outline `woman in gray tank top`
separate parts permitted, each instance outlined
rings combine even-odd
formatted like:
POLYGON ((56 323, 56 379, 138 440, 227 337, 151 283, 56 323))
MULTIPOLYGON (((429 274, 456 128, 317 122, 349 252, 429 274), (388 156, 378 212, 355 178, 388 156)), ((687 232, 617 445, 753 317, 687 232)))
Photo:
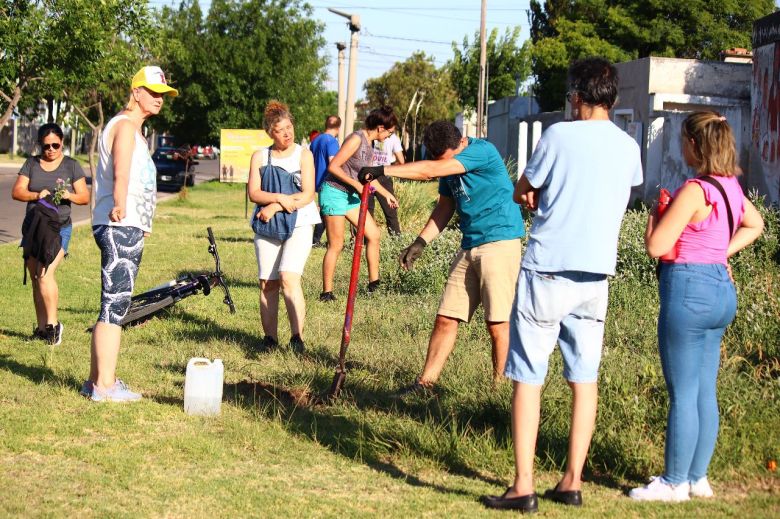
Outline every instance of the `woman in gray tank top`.
MULTIPOLYGON (((362 167, 371 165, 373 153, 372 140, 383 141, 395 132, 397 125, 397 119, 391 107, 384 107, 371 111, 365 120, 363 128, 348 136, 339 151, 329 163, 328 174, 320 192, 319 199, 321 210, 324 216, 328 242, 328 247, 323 260, 323 290, 320 296, 321 301, 334 301, 333 282, 337 260, 343 248, 344 242, 344 218, 353 226, 357 227, 359 215, 361 184, 358 180, 358 173, 362 167)), ((365 228, 366 254, 369 276, 368 291, 374 291, 379 285, 380 230, 370 213, 366 217, 365 228)), ((371 185, 378 194, 386 199, 391 207, 398 207, 398 202, 392 194, 375 181, 371 185)))

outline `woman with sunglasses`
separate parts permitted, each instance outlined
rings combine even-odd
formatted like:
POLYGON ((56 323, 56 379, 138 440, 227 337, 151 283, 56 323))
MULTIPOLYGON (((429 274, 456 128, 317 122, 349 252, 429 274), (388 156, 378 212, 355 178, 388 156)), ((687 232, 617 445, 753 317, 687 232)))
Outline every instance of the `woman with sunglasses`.
MULTIPOLYGON (((343 248, 344 242, 344 219, 357 229, 362 185, 358 180, 358 174, 362 167, 372 165, 373 155, 372 141, 382 142, 393 134, 397 125, 397 119, 391 107, 385 106, 371 111, 364 121, 364 126, 347 137, 338 152, 329 163, 327 176, 321 187, 319 201, 325 221, 328 243, 323 262, 323 289, 319 301, 328 302, 336 299, 333 293, 333 283, 337 260, 343 248)), ((369 277, 368 291, 372 292, 379 287, 380 230, 370 213, 367 213, 365 224, 366 254, 369 277)), ((378 194, 386 199, 390 208, 398 208, 398 203, 395 197, 375 180, 372 185, 378 194)))
POLYGON ((89 192, 82 167, 76 160, 63 155, 63 131, 57 124, 49 123, 40 127, 38 131, 38 142, 41 147, 41 155, 32 157, 25 162, 20 170, 12 192, 13 199, 27 203, 27 211, 30 211, 38 200, 57 193, 62 249, 48 268, 43 268, 34 257, 27 258, 26 267, 30 272, 37 323, 33 330, 33 337, 44 340, 53 345, 59 345, 62 340, 63 325, 58 320, 58 301, 59 293, 55 275, 56 270, 62 259, 67 253, 72 231, 71 212, 71 204, 86 205, 89 200, 89 192))

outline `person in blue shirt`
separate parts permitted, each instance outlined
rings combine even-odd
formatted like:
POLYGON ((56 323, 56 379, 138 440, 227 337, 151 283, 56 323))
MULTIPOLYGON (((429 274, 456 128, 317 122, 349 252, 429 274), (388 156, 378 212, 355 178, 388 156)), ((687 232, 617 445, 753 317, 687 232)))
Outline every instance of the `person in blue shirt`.
POLYGON ((536 511, 538 506, 533 477, 536 439, 540 420, 541 395, 548 369, 548 358, 558 343, 563 360, 563 374, 573 393, 571 424, 566 468, 558 484, 544 493, 544 498, 571 506, 582 506, 581 477, 595 424, 598 394, 597 384, 608 301, 608 279, 615 271, 619 232, 632 187, 642 183, 642 168, 639 144, 610 120, 609 111, 616 101, 618 86, 617 69, 602 58, 587 58, 573 63, 569 69, 569 93, 573 120, 552 125, 544 133, 516 186, 515 200, 536 211, 517 283, 517 294, 510 321, 510 346, 505 375, 513 380, 512 427, 516 472, 512 485, 501 496, 485 496, 484 503, 489 508, 536 511))
POLYGON ((503 160, 494 146, 486 140, 463 137, 455 125, 448 121, 437 121, 426 127, 423 139, 427 151, 434 160, 426 160, 394 166, 375 166, 361 170, 361 182, 385 175, 415 180, 439 179, 439 198, 428 221, 414 242, 401 253, 401 266, 408 270, 422 254, 425 246, 442 232, 456 211, 459 216, 459 226, 462 233, 461 249, 454 259, 436 317, 422 373, 412 385, 399 391, 398 396, 431 391, 454 347, 460 322, 469 322, 479 304, 483 305, 487 327, 491 337, 494 383, 501 381, 509 344, 509 321, 521 256, 521 239, 525 234, 520 207, 513 199, 513 186, 503 160))
MULTIPOLYGON (((311 142, 310 149, 314 157, 315 173, 315 191, 319 193, 321 186, 327 175, 327 168, 332 158, 336 155, 339 150, 339 143, 337 139, 341 122, 341 118, 336 115, 331 115, 326 118, 325 125, 325 131, 316 136, 311 142)), ((322 222, 314 226, 313 244, 317 245, 321 242, 321 238, 326 228, 322 222)), ((320 214, 321 219, 324 221, 324 216, 320 214)))

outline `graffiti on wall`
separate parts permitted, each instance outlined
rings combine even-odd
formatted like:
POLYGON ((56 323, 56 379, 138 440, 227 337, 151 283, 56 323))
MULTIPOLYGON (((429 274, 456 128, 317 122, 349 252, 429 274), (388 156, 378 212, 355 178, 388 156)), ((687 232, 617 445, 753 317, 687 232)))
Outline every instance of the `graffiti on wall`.
POLYGON ((768 202, 780 204, 780 40, 754 49, 754 61, 752 91, 751 137, 753 145, 751 170, 752 184, 759 189, 761 193, 767 195, 768 202))

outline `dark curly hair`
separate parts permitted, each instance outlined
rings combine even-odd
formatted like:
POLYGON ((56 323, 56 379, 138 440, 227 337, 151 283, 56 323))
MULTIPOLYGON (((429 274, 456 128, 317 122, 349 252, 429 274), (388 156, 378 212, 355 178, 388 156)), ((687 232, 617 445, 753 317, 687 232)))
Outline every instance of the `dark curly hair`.
POLYGON ((597 57, 593 57, 575 61, 570 66, 568 72, 570 91, 575 91, 583 103, 588 105, 597 106, 601 105, 608 109, 614 105, 617 99, 618 87, 618 75, 617 70, 608 60, 597 57))
POLYGON ((432 123, 426 127, 423 137, 423 142, 426 148, 427 153, 436 160, 438 158, 448 150, 458 148, 462 137, 460 130, 451 121, 440 120, 432 123))

